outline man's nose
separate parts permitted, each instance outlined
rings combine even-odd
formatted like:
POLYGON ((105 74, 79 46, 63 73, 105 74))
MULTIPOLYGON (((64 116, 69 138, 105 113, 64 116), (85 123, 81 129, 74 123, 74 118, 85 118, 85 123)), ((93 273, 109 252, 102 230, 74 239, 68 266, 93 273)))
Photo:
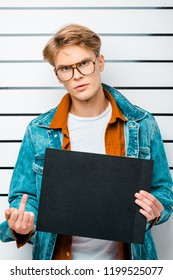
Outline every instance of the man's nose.
POLYGON ((78 79, 84 76, 79 72, 80 71, 76 68, 78 67, 74 67, 73 69, 74 73, 73 77, 76 79, 78 79))

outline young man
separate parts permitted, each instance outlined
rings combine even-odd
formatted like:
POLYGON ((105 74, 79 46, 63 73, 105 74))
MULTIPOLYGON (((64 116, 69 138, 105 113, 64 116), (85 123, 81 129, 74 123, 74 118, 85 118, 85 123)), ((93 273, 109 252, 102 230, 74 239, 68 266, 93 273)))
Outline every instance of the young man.
POLYGON ((172 212, 173 201, 172 182, 159 129, 152 115, 144 110, 133 105, 115 89, 102 83, 100 74, 104 69, 104 57, 100 53, 101 42, 97 34, 83 26, 72 24, 63 28, 53 36, 43 51, 44 57, 53 67, 58 80, 63 84, 68 93, 63 98, 58 107, 46 113, 41 115, 30 123, 23 140, 13 175, 9 195, 10 208, 5 211, 6 221, 1 224, 0 239, 5 242, 16 240, 18 248, 28 242, 33 244, 33 259, 157 259, 156 249, 151 234, 151 229, 154 224, 160 224, 168 220, 172 212), (36 223, 42 176, 45 150, 47 147, 102 154, 150 159, 154 160, 154 167, 151 190, 151 194, 142 190, 134 195, 134 202, 140 206, 140 212, 147 218, 147 224, 144 245, 136 244, 125 244, 117 242, 72 236, 65 236, 51 233, 39 232, 34 231, 34 224, 36 223))

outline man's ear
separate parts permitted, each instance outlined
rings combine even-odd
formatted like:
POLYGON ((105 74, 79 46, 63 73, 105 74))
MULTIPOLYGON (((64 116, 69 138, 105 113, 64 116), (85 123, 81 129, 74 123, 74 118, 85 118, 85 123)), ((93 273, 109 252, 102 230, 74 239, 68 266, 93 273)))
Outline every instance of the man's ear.
POLYGON ((104 56, 102 55, 99 56, 100 72, 102 72, 104 69, 104 56))
POLYGON ((60 84, 62 84, 62 82, 58 77, 56 72, 56 68, 54 66, 54 72, 60 84))

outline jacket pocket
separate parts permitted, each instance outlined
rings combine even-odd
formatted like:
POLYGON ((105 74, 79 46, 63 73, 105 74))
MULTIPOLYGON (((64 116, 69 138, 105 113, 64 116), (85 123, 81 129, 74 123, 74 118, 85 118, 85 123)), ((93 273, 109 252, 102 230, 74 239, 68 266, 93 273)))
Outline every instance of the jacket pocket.
POLYGON ((43 173, 44 160, 44 156, 35 156, 34 162, 33 163, 32 168, 35 173, 36 177, 35 178, 36 182, 34 183, 36 183, 37 197, 39 203, 41 188, 43 173))
POLYGON ((151 148, 145 147, 140 147, 139 150, 139 158, 144 159, 150 159, 151 158, 150 149, 151 148))
POLYGON ((37 173, 38 174, 43 175, 44 158, 44 156, 35 156, 35 157, 32 167, 33 171, 37 173))

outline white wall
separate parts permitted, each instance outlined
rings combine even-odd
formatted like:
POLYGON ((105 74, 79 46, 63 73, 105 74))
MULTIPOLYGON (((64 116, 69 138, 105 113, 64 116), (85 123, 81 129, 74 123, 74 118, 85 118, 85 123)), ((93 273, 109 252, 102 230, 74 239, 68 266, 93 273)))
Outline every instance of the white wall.
MULTIPOLYGON (((83 1, 77 0, 73 1, 67 0, 61 1, 45 0, 15 1, 1 0, 0 5, 0 128, 0 221, 4 220, 4 209, 8 206, 7 197, 10 179, 24 132, 29 121, 39 114, 55 106, 60 100, 65 92, 53 74, 52 68, 42 60, 42 51, 49 38, 62 26, 67 23, 79 23, 85 25, 99 33, 103 42, 102 51, 106 60, 106 68, 102 78, 104 82, 116 87, 134 103, 148 110, 155 115, 161 130, 171 172, 173 176, 173 131, 172 127, 173 117, 173 0, 144 0, 140 1, 118 0, 93 0, 83 1)), ((153 231, 157 246, 160 259, 173 259, 173 244, 172 240, 173 232, 172 217, 166 224, 155 227, 153 231)), ((4 244, 0 241, 0 259, 31 259, 31 246, 27 245, 18 251, 13 243, 4 244)))

